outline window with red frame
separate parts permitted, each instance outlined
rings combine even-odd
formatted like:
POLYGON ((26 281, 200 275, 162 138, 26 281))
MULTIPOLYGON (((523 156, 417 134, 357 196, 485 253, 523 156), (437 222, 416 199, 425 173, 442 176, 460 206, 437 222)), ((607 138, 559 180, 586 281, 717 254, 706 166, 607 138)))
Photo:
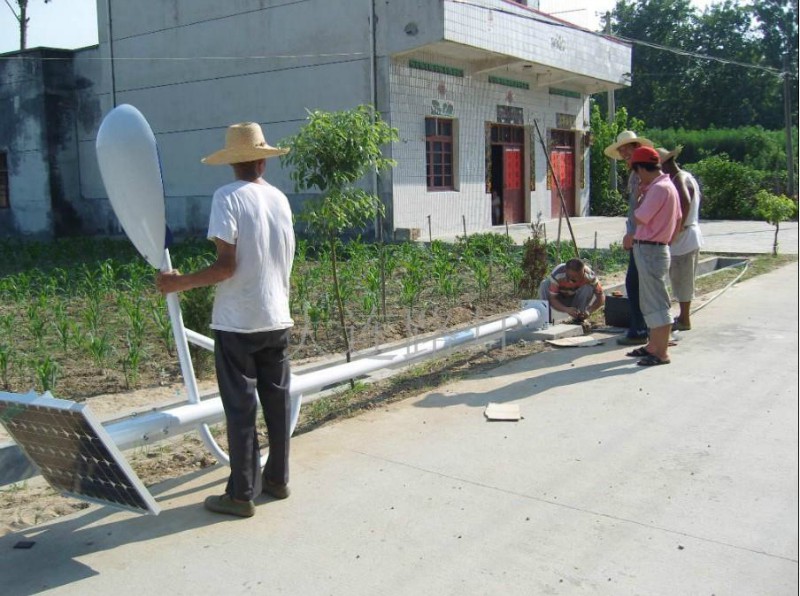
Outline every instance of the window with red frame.
POLYGON ((426 131, 426 164, 427 188, 432 191, 439 190, 451 190, 455 189, 454 178, 454 120, 445 118, 427 117, 425 121, 426 131))
POLYGON ((7 162, 7 154, 4 152, 0 152, 0 209, 5 209, 9 207, 9 182, 7 162))

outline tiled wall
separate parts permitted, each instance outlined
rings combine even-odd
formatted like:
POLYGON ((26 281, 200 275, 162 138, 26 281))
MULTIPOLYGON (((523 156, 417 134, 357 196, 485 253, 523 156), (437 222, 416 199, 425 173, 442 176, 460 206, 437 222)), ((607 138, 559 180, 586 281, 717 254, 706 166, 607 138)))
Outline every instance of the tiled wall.
MULTIPOLYGON (((491 227, 490 196, 485 191, 485 122, 497 122, 497 105, 510 105, 523 108, 525 125, 533 127, 535 118, 546 140, 550 129, 556 126, 556 113, 575 115, 572 128, 584 129, 584 123, 588 121, 588 106, 581 99, 551 95, 547 88, 525 90, 487 82, 488 74, 459 77, 408 68, 408 59, 400 58, 393 62, 390 77, 391 100, 390 123, 400 131, 400 140, 393 148, 393 156, 398 163, 393 172, 393 207, 395 228, 418 228, 423 238, 427 236, 429 214, 433 234, 463 230, 462 215, 469 233, 491 227), (425 117, 432 115, 433 100, 452 103, 454 116, 458 121, 458 191, 428 192, 425 175, 425 117)), ((535 220, 539 211, 545 219, 550 217, 550 190, 546 188, 547 162, 537 136, 535 140, 535 188, 527 197, 526 211, 535 220)), ((580 188, 578 177, 576 208, 579 213, 584 212, 589 188, 580 188)), ((442 57, 429 57, 431 62, 459 67, 457 63, 449 62, 442 57)), ((581 145, 578 141, 576 148, 576 170, 584 165, 580 153, 581 145)))

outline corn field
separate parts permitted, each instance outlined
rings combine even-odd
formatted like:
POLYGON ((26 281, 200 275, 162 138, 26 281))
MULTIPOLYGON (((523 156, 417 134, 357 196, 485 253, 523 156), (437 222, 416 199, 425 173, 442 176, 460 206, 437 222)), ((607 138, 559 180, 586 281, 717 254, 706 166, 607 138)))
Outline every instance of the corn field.
MULTIPOLYGON (((125 239, 69 238, 48 243, 0 240, 0 389, 14 392, 51 391, 54 396, 79 401, 89 396, 180 382, 180 372, 164 298, 154 288, 154 271, 125 239)), ((517 309, 524 275, 522 247, 513 245, 504 234, 480 234, 451 245, 436 241, 428 245, 411 243, 380 245, 354 239, 342 244, 339 278, 353 350, 358 350, 422 333, 443 332, 448 328, 517 309)), ((294 362, 343 351, 335 309, 329 254, 321 248, 299 238, 292 277, 291 307, 295 323, 291 351, 294 362)), ((185 326, 209 336, 213 288, 201 288, 180 295, 185 326)), ((194 271, 214 260, 213 243, 188 239, 171 248, 173 266, 182 271, 194 271)), ((618 247, 600 254, 581 255, 600 269, 623 269, 628 255, 618 247)), ((194 365, 199 378, 213 374, 213 357, 207 352, 193 348, 194 365)), ((559 247, 549 246, 549 267, 554 267, 559 247)))

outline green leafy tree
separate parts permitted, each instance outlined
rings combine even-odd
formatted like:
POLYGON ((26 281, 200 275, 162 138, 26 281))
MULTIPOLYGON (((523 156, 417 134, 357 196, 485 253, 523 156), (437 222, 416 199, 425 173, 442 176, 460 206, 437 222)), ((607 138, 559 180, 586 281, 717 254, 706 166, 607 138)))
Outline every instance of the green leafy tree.
POLYGON ((776 227, 775 228, 773 251, 772 255, 778 255, 778 235, 780 222, 790 220, 796 216, 798 210, 796 202, 783 195, 775 195, 764 190, 760 190, 756 195, 756 215, 776 227))
POLYGON ((798 0, 760 0, 752 3, 752 10, 756 20, 756 25, 760 38, 760 46, 763 53, 764 62, 770 66, 783 70, 785 76, 789 77, 790 98, 794 99, 796 104, 792 106, 792 121, 793 125, 798 125, 798 114, 796 102, 798 95, 798 0))
MULTIPOLYGON (((691 88, 680 80, 679 74, 686 70, 686 58, 675 53, 639 44, 633 46, 632 59, 632 86, 617 92, 617 103, 628 108, 629 114, 646 115, 650 125, 665 127, 678 122, 684 122, 690 110, 691 88)), ((689 0, 639 0, 633 1, 619 0, 611 14, 611 28, 614 35, 683 50, 691 49, 692 19, 695 13, 689 0)))
POLYGON ((702 188, 701 217, 708 219, 733 219, 740 220, 753 219, 756 193, 763 188, 765 173, 738 162, 732 161, 723 153, 718 155, 713 155, 694 164, 685 164, 685 168, 697 177, 702 188))
MULTIPOLYGON (((734 127, 758 124, 771 128, 780 128, 783 122, 781 80, 777 74, 762 70, 745 68, 740 65, 706 60, 691 59, 686 61, 685 80, 692 85, 691 112, 686 115, 685 125, 702 129, 712 123, 718 127, 734 127), (708 101, 711 96, 715 101, 708 101)), ((740 63, 766 66, 761 42, 753 28, 754 16, 751 7, 726 0, 717 4, 712 4, 694 20, 694 29, 692 35, 692 50, 698 53, 740 63)))
MULTIPOLYGON (((20 50, 23 50, 27 48, 27 30, 30 19, 27 15, 29 0, 15 0, 15 4, 19 8, 15 9, 8 0, 5 0, 6 4, 13 14, 18 23, 20 34, 20 50)), ((45 3, 48 3, 52 0, 44 0, 45 3)))
MULTIPOLYGON (((784 127, 782 70, 786 72, 791 84, 790 98, 797 98, 797 0, 768 0, 746 3, 739 0, 724 0, 710 4, 701 14, 688 0, 618 0, 614 9, 606 18, 613 34, 633 41, 632 68, 632 86, 617 92, 617 103, 628 108, 630 113, 645 116, 650 125, 663 128, 679 125, 689 128, 734 127, 758 124, 770 130, 784 127)), ((797 123, 797 105, 792 105, 792 121, 797 123)))
POLYGON ((355 185, 370 172, 378 172, 395 166, 395 161, 383 156, 382 147, 398 140, 398 132, 381 119, 372 106, 362 105, 351 110, 334 112, 318 111, 309 112, 307 122, 297 134, 281 141, 281 146, 290 147, 291 152, 281 158, 282 163, 293 167, 290 175, 297 191, 320 191, 318 196, 305 202, 298 219, 307 225, 307 232, 318 242, 327 245, 331 258, 331 269, 342 337, 345 343, 347 362, 352 357, 339 276, 337 246, 340 235, 349 230, 362 229, 371 223, 384 210, 379 197, 355 185))
POLYGON ((590 153, 591 207, 592 215, 609 216, 622 216, 627 212, 627 199, 619 189, 625 189, 628 173, 625 162, 616 161, 618 188, 612 188, 610 175, 613 162, 603 152, 606 147, 614 142, 618 134, 624 130, 633 130, 641 135, 644 128, 644 122, 635 118, 629 118, 627 110, 620 107, 616 112, 612 122, 608 122, 601 113, 600 107, 596 104, 592 106, 591 121, 591 130, 594 138, 590 153))

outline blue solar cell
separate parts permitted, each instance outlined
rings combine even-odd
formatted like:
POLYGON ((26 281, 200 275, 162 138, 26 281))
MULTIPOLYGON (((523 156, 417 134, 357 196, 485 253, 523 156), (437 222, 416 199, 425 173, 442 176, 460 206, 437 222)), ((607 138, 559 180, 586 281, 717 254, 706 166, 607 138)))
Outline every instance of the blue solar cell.
POLYGON ((54 398, 47 394, 39 396, 33 392, 25 395, 0 393, 0 421, 52 487, 62 493, 78 498, 142 513, 158 514, 160 509, 153 498, 138 478, 108 434, 86 405, 54 398))

